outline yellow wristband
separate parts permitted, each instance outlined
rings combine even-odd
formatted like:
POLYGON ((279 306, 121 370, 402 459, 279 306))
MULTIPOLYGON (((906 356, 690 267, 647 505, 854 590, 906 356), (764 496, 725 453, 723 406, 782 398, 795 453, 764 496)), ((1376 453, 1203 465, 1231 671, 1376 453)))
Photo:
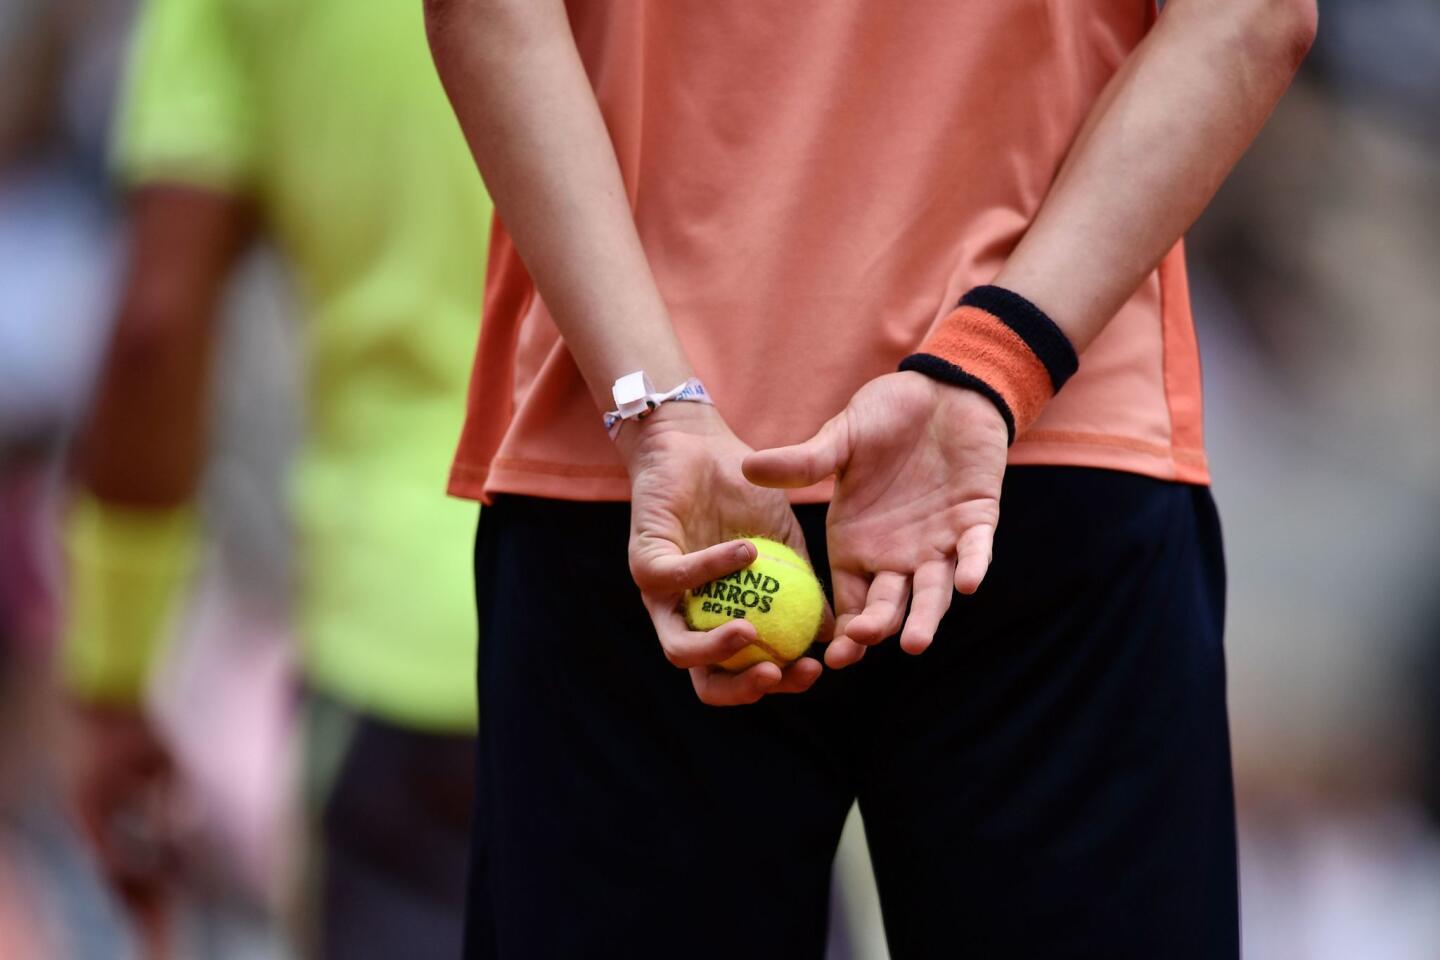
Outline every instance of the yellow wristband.
POLYGON ((61 678, 72 693, 87 701, 132 705, 143 697, 154 661, 169 631, 181 589, 191 576, 196 552, 197 524, 193 508, 150 509, 113 506, 86 495, 74 501, 66 521, 65 539, 68 564, 67 618, 60 657, 61 678))

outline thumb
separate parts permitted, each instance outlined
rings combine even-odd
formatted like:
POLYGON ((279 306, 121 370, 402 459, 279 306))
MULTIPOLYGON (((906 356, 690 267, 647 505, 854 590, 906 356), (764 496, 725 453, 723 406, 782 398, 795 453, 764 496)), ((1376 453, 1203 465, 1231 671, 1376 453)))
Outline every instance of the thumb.
POLYGON ((849 459, 850 445, 845 413, 843 412, 825 423, 813 437, 802 443, 753 452, 744 458, 742 469, 747 479, 760 486, 782 488, 795 488, 808 486, 835 474, 843 468, 849 459))

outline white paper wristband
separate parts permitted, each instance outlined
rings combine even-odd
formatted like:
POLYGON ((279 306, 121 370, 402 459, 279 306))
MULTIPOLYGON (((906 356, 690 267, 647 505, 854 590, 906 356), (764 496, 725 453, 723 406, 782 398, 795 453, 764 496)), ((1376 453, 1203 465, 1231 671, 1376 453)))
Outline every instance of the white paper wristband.
POLYGON ((699 378, 689 378, 670 391, 657 392, 646 374, 642 371, 637 371, 619 378, 611 389, 617 408, 604 414, 603 421, 607 434, 614 440, 625 420, 643 419, 662 404, 671 401, 687 401, 713 405, 713 400, 699 378))

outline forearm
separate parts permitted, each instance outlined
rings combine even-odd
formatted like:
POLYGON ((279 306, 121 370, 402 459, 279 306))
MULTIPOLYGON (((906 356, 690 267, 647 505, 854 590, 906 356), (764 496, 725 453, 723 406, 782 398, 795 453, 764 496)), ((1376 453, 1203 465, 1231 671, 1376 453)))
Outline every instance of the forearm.
POLYGON ((1020 293, 1044 310, 1064 331, 1078 351, 1084 349, 1197 218, 1257 133, 1286 89, 1314 34, 1314 0, 1170 0, 1157 25, 1114 77, 1080 133, 1052 189, 1030 228, 995 282, 1020 293))
POLYGON ((247 224, 244 202, 233 196, 182 187, 139 188, 128 203, 129 260, 117 309, 114 329, 85 427, 77 443, 81 483, 102 500, 130 507, 153 508, 171 507, 190 499, 203 466, 214 331, 213 314, 231 268, 242 247, 247 224))
POLYGON ((194 511, 189 504, 203 466, 215 306, 246 232, 245 206, 237 197, 180 187, 149 187, 134 192, 128 208, 129 256, 112 337, 89 420, 79 444, 79 474, 85 489, 72 503, 66 519, 65 543, 68 572, 67 613, 60 663, 67 689, 86 701, 129 705, 140 699, 183 584, 191 573, 197 535, 194 511))
POLYGON ((666 390, 692 375, 641 246, 614 149, 571 33, 564 5, 558 0, 426 0, 427 28, 438 71, 497 209, 600 409, 608 409, 613 380, 640 367, 648 371, 657 385, 666 390))

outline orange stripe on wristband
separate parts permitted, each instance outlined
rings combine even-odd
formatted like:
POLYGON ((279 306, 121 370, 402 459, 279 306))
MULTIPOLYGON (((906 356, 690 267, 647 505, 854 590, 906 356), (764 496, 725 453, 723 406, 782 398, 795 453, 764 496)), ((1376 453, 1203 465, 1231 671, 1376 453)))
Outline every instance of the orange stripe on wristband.
POLYGON ((1010 326, 994 315, 977 307, 962 306, 943 318, 918 351, 940 358, 989 386, 1004 400, 1013 418, 1013 430, 1017 436, 1032 424, 1053 395, 1054 389, 1049 371, 1032 349, 1010 326))

